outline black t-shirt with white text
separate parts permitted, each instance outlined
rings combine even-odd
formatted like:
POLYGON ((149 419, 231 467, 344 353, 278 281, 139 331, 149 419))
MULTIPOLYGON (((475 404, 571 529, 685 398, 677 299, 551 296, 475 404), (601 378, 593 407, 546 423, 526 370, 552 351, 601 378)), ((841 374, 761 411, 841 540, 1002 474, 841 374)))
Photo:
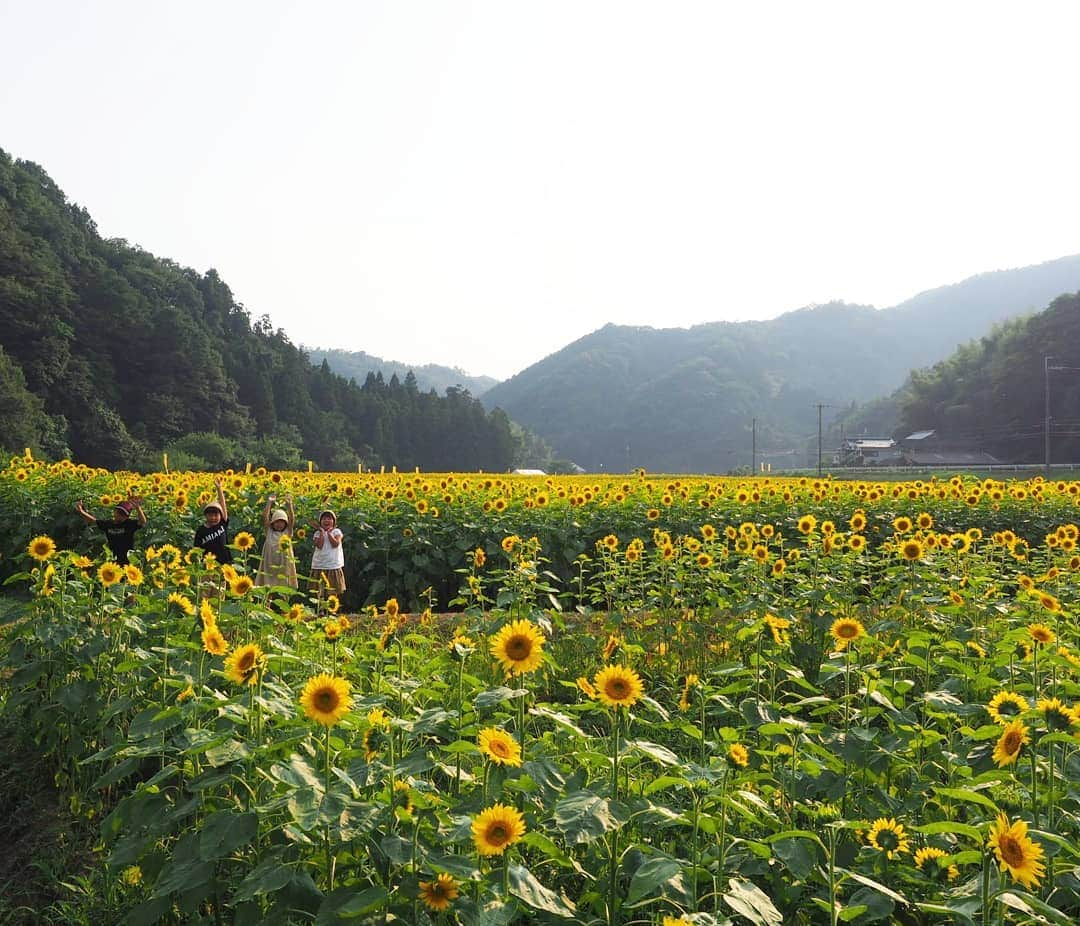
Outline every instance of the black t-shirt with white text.
POLYGON ((106 535, 106 543, 119 564, 124 565, 128 564, 128 555, 134 545, 134 534, 141 526, 137 520, 129 518, 119 522, 112 519, 99 519, 95 520, 95 526, 106 535))
POLYGON ((213 554, 220 564, 232 563, 232 555, 228 545, 228 538, 227 533, 228 519, 220 521, 212 527, 204 524, 199 526, 196 531, 194 540, 195 546, 200 547, 204 552, 213 554))

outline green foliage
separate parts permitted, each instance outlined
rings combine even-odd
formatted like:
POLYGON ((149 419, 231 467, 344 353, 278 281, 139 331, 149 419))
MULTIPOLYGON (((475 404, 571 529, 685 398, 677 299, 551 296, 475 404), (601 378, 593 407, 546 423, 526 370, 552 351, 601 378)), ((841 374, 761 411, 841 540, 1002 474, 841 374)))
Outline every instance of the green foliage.
POLYGON ((945 360, 927 369, 914 371, 899 393, 900 413, 898 434, 921 429, 938 429, 946 438, 971 441, 999 458, 1013 462, 1038 462, 1044 459, 1047 372, 1045 368, 1046 356, 1051 356, 1050 366, 1067 368, 1049 371, 1052 456, 1059 460, 1072 460, 1080 457, 1080 295, 1060 296, 1042 313, 1004 323, 983 339, 966 344, 945 360))
POLYGON ((412 365, 388 360, 360 351, 304 347, 313 364, 319 365, 325 359, 332 370, 346 379, 353 379, 360 383, 366 380, 368 374, 380 373, 383 377, 398 376, 406 386, 410 385, 410 375, 413 387, 422 392, 434 391, 441 395, 450 387, 465 388, 478 398, 499 381, 489 376, 473 376, 458 368, 452 368, 434 364, 412 365))
POLYGON ((505 414, 489 413, 465 390, 453 386, 444 397, 418 391, 415 380, 370 376, 360 386, 333 372, 325 362, 317 367, 264 317, 253 323, 214 269, 202 275, 119 240, 102 240, 87 212, 72 204, 38 165, 12 159, 0 150, 0 326, 5 354, 0 359, 0 397, 5 407, 0 422, 0 447, 16 451, 26 447, 58 457, 71 453, 82 463, 114 467, 155 466, 162 449, 174 446, 187 465, 215 468, 249 454, 281 467, 298 466, 308 458, 324 469, 387 465, 402 468, 508 470, 516 447, 505 414))

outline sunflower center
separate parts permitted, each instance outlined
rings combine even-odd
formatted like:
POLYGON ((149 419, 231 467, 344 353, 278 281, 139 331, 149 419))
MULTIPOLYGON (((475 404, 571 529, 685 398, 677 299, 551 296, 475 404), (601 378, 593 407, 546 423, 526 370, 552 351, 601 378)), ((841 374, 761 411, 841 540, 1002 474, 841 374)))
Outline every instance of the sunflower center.
POLYGON ((608 695, 614 700, 618 700, 625 699, 629 692, 629 687, 625 680, 619 678, 610 680, 606 689, 608 695))
POLYGON ((521 636, 515 636, 508 639, 506 643, 506 653, 509 658, 514 661, 521 661, 526 659, 531 653, 532 646, 528 638, 521 636))
POLYGON ((337 705, 337 699, 334 691, 328 690, 317 692, 314 699, 317 707, 322 711, 332 711, 337 705))
POLYGON ((249 672, 252 668, 254 664, 254 653, 249 651, 242 654, 237 664, 238 668, 241 672, 249 672))
POLYGON ((854 625, 850 624, 841 624, 837 629, 837 636, 844 639, 852 639, 856 634, 856 629, 854 625))
POLYGON ((1022 743, 1022 737, 1017 731, 1009 731, 1002 737, 1002 747, 1005 752, 1011 755, 1019 751, 1022 743))
POLYGON ((1010 835, 1004 834, 999 838, 998 847, 1003 861, 1008 865, 1012 867, 1021 867, 1025 861, 1025 854, 1024 849, 1020 842, 1010 835))
POLYGON ((895 832, 889 829, 883 829, 878 833, 876 838, 879 846, 882 850, 896 850, 899 845, 899 840, 895 832))
POLYGON ((490 742, 489 747, 492 753, 500 757, 504 758, 509 755, 509 749, 506 743, 498 740, 490 742))
POLYGON ((501 845, 507 842, 509 838, 509 834, 505 826, 500 823, 494 823, 489 828, 487 832, 488 841, 494 845, 501 845))

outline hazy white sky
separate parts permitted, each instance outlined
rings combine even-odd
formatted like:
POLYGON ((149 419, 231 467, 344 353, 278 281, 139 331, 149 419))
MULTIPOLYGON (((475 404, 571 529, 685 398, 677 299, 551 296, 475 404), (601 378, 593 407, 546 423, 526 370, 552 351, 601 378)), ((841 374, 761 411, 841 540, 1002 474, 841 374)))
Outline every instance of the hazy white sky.
POLYGON ((0 148, 40 165, 97 220, 100 231, 202 271, 214 266, 254 317, 267 313, 296 343, 366 351, 390 359, 461 366, 470 373, 506 377, 608 322, 665 327, 772 316, 811 303, 839 298, 883 306, 978 272, 1035 263, 1080 251, 1076 50, 1080 4, 1072 2, 559 2, 319 2, 0 0, 0 148))

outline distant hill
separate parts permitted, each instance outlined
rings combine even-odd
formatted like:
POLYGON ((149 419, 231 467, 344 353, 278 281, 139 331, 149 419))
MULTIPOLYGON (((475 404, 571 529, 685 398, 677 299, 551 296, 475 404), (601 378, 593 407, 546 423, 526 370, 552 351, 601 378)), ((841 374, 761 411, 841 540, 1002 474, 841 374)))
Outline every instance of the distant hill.
POLYGON ((475 397, 479 397, 499 381, 490 376, 473 376, 460 369, 433 364, 414 365, 388 360, 360 351, 303 347, 313 364, 319 364, 325 359, 336 374, 363 384, 369 373, 380 373, 387 382, 395 375, 403 382, 410 371, 414 374, 417 388, 423 393, 433 389, 441 396, 449 387, 462 387, 475 397))
POLYGON ((654 472, 726 472, 750 464, 752 419, 757 418, 757 448, 766 460, 770 452, 788 465, 806 465, 806 442, 816 438, 819 403, 828 422, 850 406, 892 394, 912 369, 927 367, 948 356, 960 344, 988 333, 997 321, 1040 310, 1060 294, 1080 290, 1080 255, 1029 267, 983 274, 956 284, 925 292, 888 310, 837 302, 801 309, 769 321, 703 324, 686 330, 609 325, 573 343, 483 394, 485 405, 502 407, 514 420, 537 432, 561 454, 589 470, 625 471, 641 465, 654 472))
POLYGON ((1042 462, 1045 457, 1045 426, 1048 378, 1051 426, 1051 459, 1060 462, 1080 461, 1080 294, 1059 297, 1045 311, 1001 324, 984 338, 965 344, 946 359, 929 368, 914 371, 892 400, 899 409, 895 434, 900 437, 917 430, 934 429, 943 443, 979 448, 1006 462, 1042 462))
POLYGON ((299 467, 311 459, 322 469, 355 470, 358 463, 438 470, 508 470, 519 443, 504 412, 487 410, 464 390, 452 388, 441 398, 407 383, 372 375, 359 386, 332 372, 327 364, 314 365, 266 316, 253 322, 214 269, 202 274, 117 239, 102 240, 88 211, 71 203, 41 167, 0 153, 0 448, 14 452, 29 447, 54 457, 71 453, 78 462, 117 468, 159 466, 164 449, 175 468, 221 468, 251 461, 277 468, 299 467))

